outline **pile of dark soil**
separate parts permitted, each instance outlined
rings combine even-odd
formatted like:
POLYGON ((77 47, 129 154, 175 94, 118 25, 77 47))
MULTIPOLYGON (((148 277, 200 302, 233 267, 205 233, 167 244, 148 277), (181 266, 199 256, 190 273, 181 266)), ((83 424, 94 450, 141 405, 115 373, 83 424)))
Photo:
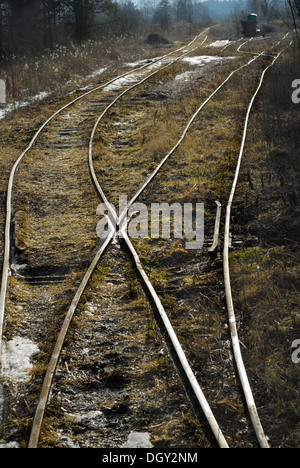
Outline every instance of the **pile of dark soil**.
POLYGON ((167 39, 163 37, 158 35, 159 34, 151 34, 147 37, 146 42, 147 44, 152 45, 167 44, 171 44, 171 42, 167 39))

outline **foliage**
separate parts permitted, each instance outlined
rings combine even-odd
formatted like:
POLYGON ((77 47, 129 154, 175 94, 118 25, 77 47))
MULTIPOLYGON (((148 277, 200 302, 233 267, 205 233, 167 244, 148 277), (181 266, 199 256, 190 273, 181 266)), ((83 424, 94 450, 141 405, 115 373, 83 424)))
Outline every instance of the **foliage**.
POLYGON ((170 27, 171 21, 171 13, 170 15, 171 9, 171 5, 169 1, 170 0, 160 0, 156 11, 154 17, 154 21, 155 23, 159 23, 163 28, 167 29, 170 27))
POLYGON ((299 18, 300 18, 300 0, 294 0, 293 3, 294 10, 299 18))
POLYGON ((96 20, 99 15, 111 15, 116 13, 118 8, 114 0, 65 0, 61 1, 55 0, 0 0, 0 55, 5 56, 12 54, 23 54, 29 50, 33 51, 43 50, 48 48, 51 49, 58 44, 66 44, 70 39, 80 43, 90 37, 92 31, 96 25, 96 20))
MULTIPOLYGON (((159 24, 163 29, 168 29, 174 21, 185 21, 189 23, 197 23, 207 21, 209 17, 206 6, 199 0, 162 0, 136 4, 133 0, 0 0, 0 61, 7 60, 14 56, 40 55, 46 50, 53 50, 60 46, 70 47, 74 44, 82 44, 89 40, 105 38, 111 32, 115 35, 126 34, 142 24, 151 23, 159 24)), ((215 9, 224 2, 214 0, 215 9)))

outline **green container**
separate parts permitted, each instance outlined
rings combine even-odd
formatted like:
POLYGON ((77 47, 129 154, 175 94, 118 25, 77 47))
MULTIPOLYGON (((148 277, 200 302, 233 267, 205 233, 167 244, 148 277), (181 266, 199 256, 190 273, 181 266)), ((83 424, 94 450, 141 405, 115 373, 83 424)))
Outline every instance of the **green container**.
POLYGON ((253 14, 248 15, 247 20, 249 22, 256 22, 258 21, 258 17, 257 15, 253 13, 253 14))

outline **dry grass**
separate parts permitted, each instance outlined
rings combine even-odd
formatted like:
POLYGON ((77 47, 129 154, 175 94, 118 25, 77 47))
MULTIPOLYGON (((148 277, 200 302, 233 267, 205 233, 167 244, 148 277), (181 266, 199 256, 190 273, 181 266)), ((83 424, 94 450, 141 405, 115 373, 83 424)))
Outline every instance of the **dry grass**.
POLYGON ((97 220, 96 215, 97 201, 89 177, 84 154, 78 150, 72 150, 51 156, 36 149, 25 157, 16 177, 16 186, 19 196, 15 195, 16 246, 21 253, 22 261, 34 269, 41 265, 66 266, 68 269, 74 260, 74 256, 83 251, 83 257, 94 248, 97 242, 96 228, 97 220), (34 170, 30 169, 38 159, 40 164, 34 170))
POLYGON ((265 419, 270 418, 268 431, 273 435, 275 445, 281 445, 289 432, 291 439, 290 443, 296 443, 296 433, 292 436, 291 428, 299 419, 300 409, 298 404, 297 377, 297 366, 292 362, 291 353, 291 344, 297 335, 296 331, 300 327, 299 276, 299 258, 287 258, 285 248, 271 248, 267 250, 258 248, 253 251, 245 251, 245 254, 237 254, 232 259, 231 264, 234 281, 235 299, 236 309, 240 311, 239 320, 242 325, 242 339, 247 349, 244 352, 249 373, 259 379, 260 385, 260 391, 264 391, 268 398, 265 419), (282 427, 278 431, 279 421, 282 427), (283 408, 281 401, 286 401, 283 408))
MULTIPOLYGON (((133 428, 149 431, 158 447, 168 446, 171 442, 165 424, 166 418, 175 424, 172 439, 189 446, 196 446, 199 436, 205 440, 198 422, 190 414, 190 408, 185 402, 185 397, 173 371, 169 356, 165 349, 159 331, 153 319, 153 311, 144 297, 140 284, 133 269, 128 262, 124 262, 124 254, 118 256, 118 264, 114 255, 107 255, 103 265, 95 272, 92 283, 92 288, 87 290, 81 301, 75 320, 72 324, 68 334, 67 345, 64 349, 58 374, 46 417, 45 426, 41 439, 41 447, 58 446, 58 441, 53 438, 59 429, 84 448, 88 442, 85 427, 72 418, 72 414, 77 413, 80 407, 74 408, 73 403, 68 397, 76 389, 76 400, 85 392, 95 391, 93 404, 105 415, 106 424, 95 432, 95 444, 99 447, 106 446, 113 447, 117 440, 119 444, 133 428), (117 385, 118 392, 110 394, 107 389, 117 385), (178 412, 179 400, 184 412, 183 418, 178 412), (83 355, 82 348, 89 346, 89 355, 83 355), (117 268, 119 280, 111 283, 117 268), (92 338, 88 343, 89 334, 92 338)), ((79 404, 85 405, 84 398, 79 404)))
MULTIPOLYGON (((154 91, 152 82, 147 85, 141 96, 139 91, 131 93, 129 97, 124 98, 123 111, 112 111, 106 120, 101 123, 98 130, 94 152, 95 167, 110 199, 117 205, 120 192, 130 195, 135 193, 136 188, 157 165, 170 150, 181 135, 191 116, 205 99, 217 86, 232 69, 232 65, 224 65, 217 84, 212 73, 207 74, 200 87, 189 86, 187 99, 186 89, 184 100, 180 93, 180 89, 170 85, 169 75, 182 71, 182 64, 177 64, 158 77, 165 83, 156 85, 154 91), (173 95, 162 104, 155 98, 164 90, 169 89, 169 94, 173 95), (126 111, 126 106, 132 106, 133 99, 135 103, 135 110, 126 111), (118 181, 112 187, 111 180, 118 181), (149 86, 149 95, 146 93, 149 86), (118 170, 121 165, 122 171, 118 170)), ((215 103, 208 105, 204 117, 200 117, 195 123, 188 137, 181 146, 149 189, 151 194, 154 185, 159 185, 162 192, 174 191, 173 197, 179 202, 184 200, 191 201, 195 199, 195 192, 203 191, 202 182, 206 183, 202 174, 197 178, 198 172, 213 173, 214 166, 220 163, 220 153, 224 151, 224 142, 235 140, 232 136, 232 122, 239 118, 242 106, 239 102, 232 110, 232 95, 228 96, 224 93, 221 106, 215 103), (209 140, 213 131, 218 144, 212 149, 209 140), (196 176, 196 182, 191 186, 190 179, 196 176), (191 172, 190 178, 187 172, 191 172), (204 154, 205 160, 201 159, 204 154), (225 121, 225 126, 221 125, 225 121)), ((224 170, 220 172, 225 180, 224 170)), ((223 163, 228 167, 228 160, 223 163)))
POLYGON ((122 41, 115 39, 115 43, 104 43, 93 41, 88 41, 80 47, 74 45, 69 47, 63 46, 58 47, 53 52, 47 51, 42 56, 22 58, 13 57, 6 69, 2 71, 2 76, 7 82, 8 100, 21 99, 34 95, 41 91, 58 91, 64 86, 72 85, 72 87, 80 86, 84 80, 84 78, 100 69, 114 65, 120 61, 122 55, 124 59, 128 59, 145 52, 145 46, 142 44, 129 44, 125 50, 121 47, 122 41))
MULTIPOLYGON (((139 240, 134 243, 149 274, 155 281, 164 305, 181 340, 190 361, 220 420, 228 429, 233 445, 247 445, 244 435, 245 427, 240 415, 242 404, 232 366, 226 313, 223 301, 222 272, 218 262, 212 265, 203 252, 186 252, 183 241, 139 240)), ((92 231, 87 230, 93 225, 96 205, 91 197, 92 189, 87 183, 88 177, 84 171, 86 155, 76 151, 61 159, 57 154, 59 166, 51 166, 51 161, 44 159, 40 168, 47 167, 43 184, 34 180, 43 174, 44 169, 32 170, 28 183, 22 184, 39 155, 34 152, 18 175, 18 185, 22 196, 16 199, 18 231, 17 243, 21 249, 26 247, 26 261, 40 265, 45 262, 63 265, 71 251, 75 258, 73 265, 82 264, 83 258, 76 258, 77 249, 86 255, 94 245, 96 222, 92 231), (61 248, 61 240, 72 249, 64 252, 61 248), (40 197, 35 197, 35 189, 39 191, 40 197), (55 195, 48 197, 55 187, 55 195)), ((206 202, 206 235, 211 238, 214 221, 214 201, 218 198, 226 202, 241 137, 241 120, 252 92, 255 87, 257 73, 264 67, 262 62, 245 75, 241 85, 238 77, 230 83, 230 94, 227 88, 205 110, 193 126, 184 142, 140 200, 147 203, 167 201, 206 202)), ((111 113, 108 120, 100 126, 95 145, 95 163, 109 200, 117 204, 119 193, 135 193, 136 187, 156 165, 174 143, 175 136, 179 136, 187 120, 208 94, 217 87, 215 72, 220 82, 228 74, 232 64, 208 73, 200 84, 180 94, 180 90, 171 90, 166 102, 142 98, 135 92, 131 97, 135 99, 135 109, 132 113, 132 103, 124 99, 121 111, 111 113), (115 137, 118 127, 121 134, 115 137)), ((289 386, 285 394, 287 379, 296 381, 295 370, 288 377, 282 366, 287 361, 283 356, 282 344, 291 324, 291 314, 281 311, 291 311, 295 304, 296 294, 289 295, 291 284, 297 288, 296 273, 289 264, 279 265, 283 254, 272 252, 270 263, 260 257, 259 250, 256 254, 265 268, 259 269, 261 292, 254 281, 259 271, 238 257, 233 271, 236 279, 237 303, 243 313, 239 318, 241 325, 249 317, 248 340, 243 336, 245 342, 254 353, 247 356, 252 378, 259 382, 258 391, 259 402, 266 403, 262 393, 277 395, 268 410, 276 408, 277 421, 269 424, 271 435, 278 437, 278 418, 287 421, 287 415, 297 415, 294 386, 289 386), (285 395, 292 396, 286 404, 282 402, 285 395), (274 348, 274 335, 280 344, 274 348), (266 307, 268 322, 263 322, 266 307), (262 311, 256 315, 262 299, 262 311), (270 312, 275 302, 279 307, 270 312), (286 302, 290 300, 289 308, 285 310, 286 302), (264 292, 268 287, 268 296, 264 292)), ((107 310, 114 312, 122 326, 118 328, 121 349, 130 361, 129 369, 132 375, 132 354, 126 354, 126 340, 129 336, 136 357, 136 346, 158 340, 158 330, 154 327, 152 315, 140 293, 137 282, 130 277, 127 286, 120 288, 117 306, 112 307, 109 279, 103 287, 103 280, 110 274, 108 269, 96 272, 93 286, 99 282, 98 294, 102 301, 99 307, 102 323, 109 324, 107 310), (148 318, 142 324, 141 313, 148 318)), ((187 418, 174 413, 167 422, 161 420, 162 414, 147 398, 147 387, 155 385, 162 405, 167 402, 173 383, 165 377, 167 358, 157 359, 153 353, 148 360, 144 360, 134 378, 144 377, 144 411, 138 412, 145 427, 149 425, 154 413, 157 426, 152 429, 158 443, 168 444, 171 436, 187 418)), ((30 298, 31 289, 19 293, 17 282, 11 308, 15 298, 23 304, 28 312, 42 306, 40 320, 44 324, 42 315, 52 316, 50 306, 59 302, 58 292, 40 302, 44 292, 30 298)), ((71 331, 75 337, 78 330, 92 325, 79 318, 71 331)), ((116 338, 113 330, 104 339, 111 353, 116 338)), ((85 382, 86 376, 79 370, 69 383, 85 382)), ((79 309, 82 314, 86 305, 93 295, 86 294, 79 309)), ((158 82, 151 85, 151 92, 157 95, 161 90, 158 82)), ((13 322, 19 322, 22 311, 12 311, 13 322)), ((168 73, 164 77, 163 89, 168 85, 168 73)), ((297 324, 297 314, 292 315, 297 324)), ((61 316, 57 313, 57 325, 61 316)), ((189 422, 188 428, 196 427, 189 422)), ((80 355, 76 349, 74 355, 80 355)))
MULTIPOLYGON (((67 46, 58 44, 53 51, 45 50, 42 54, 34 56, 29 51, 27 56, 21 57, 12 56, 8 61, 6 67, 2 64, 1 78, 6 80, 9 102, 33 96, 42 91, 59 91, 63 88, 74 88, 84 85, 87 77, 102 68, 119 67, 124 63, 139 60, 143 57, 156 56, 157 50, 146 45, 147 34, 155 32, 162 33, 158 26, 150 26, 146 26, 130 34, 112 34, 108 32, 99 40, 89 40, 80 46, 71 43, 67 46)), ((190 25, 185 24, 174 24, 168 32, 169 37, 171 41, 185 41, 199 33, 199 25, 190 25)), ((88 81, 94 78, 90 76, 88 81)), ((172 48, 172 44, 168 47, 172 48)))
POLYGON ((299 110, 290 100, 290 86, 294 72, 299 69, 299 61, 290 49, 289 54, 284 55, 270 72, 261 93, 260 100, 256 105, 252 115, 238 192, 237 199, 241 204, 234 214, 245 225, 244 231, 259 236, 259 245, 255 248, 244 248, 231 256, 231 270, 234 287, 234 299, 239 320, 241 341, 246 345, 243 351, 250 376, 260 383, 256 390, 256 397, 262 408, 263 417, 266 422, 266 430, 274 447, 299 447, 299 431, 298 427, 300 415, 298 390, 299 386, 299 366, 292 362, 292 342, 299 337, 300 324, 299 279, 299 256, 298 252, 299 230, 299 139, 296 129, 299 125, 299 110))

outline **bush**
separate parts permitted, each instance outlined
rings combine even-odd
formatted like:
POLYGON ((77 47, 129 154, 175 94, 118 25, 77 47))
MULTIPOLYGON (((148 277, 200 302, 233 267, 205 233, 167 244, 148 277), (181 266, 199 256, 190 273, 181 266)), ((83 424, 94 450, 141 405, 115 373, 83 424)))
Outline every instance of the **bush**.
POLYGON ((170 44, 170 42, 169 40, 162 37, 157 34, 150 34, 147 38, 146 43, 150 45, 166 44, 170 44))

